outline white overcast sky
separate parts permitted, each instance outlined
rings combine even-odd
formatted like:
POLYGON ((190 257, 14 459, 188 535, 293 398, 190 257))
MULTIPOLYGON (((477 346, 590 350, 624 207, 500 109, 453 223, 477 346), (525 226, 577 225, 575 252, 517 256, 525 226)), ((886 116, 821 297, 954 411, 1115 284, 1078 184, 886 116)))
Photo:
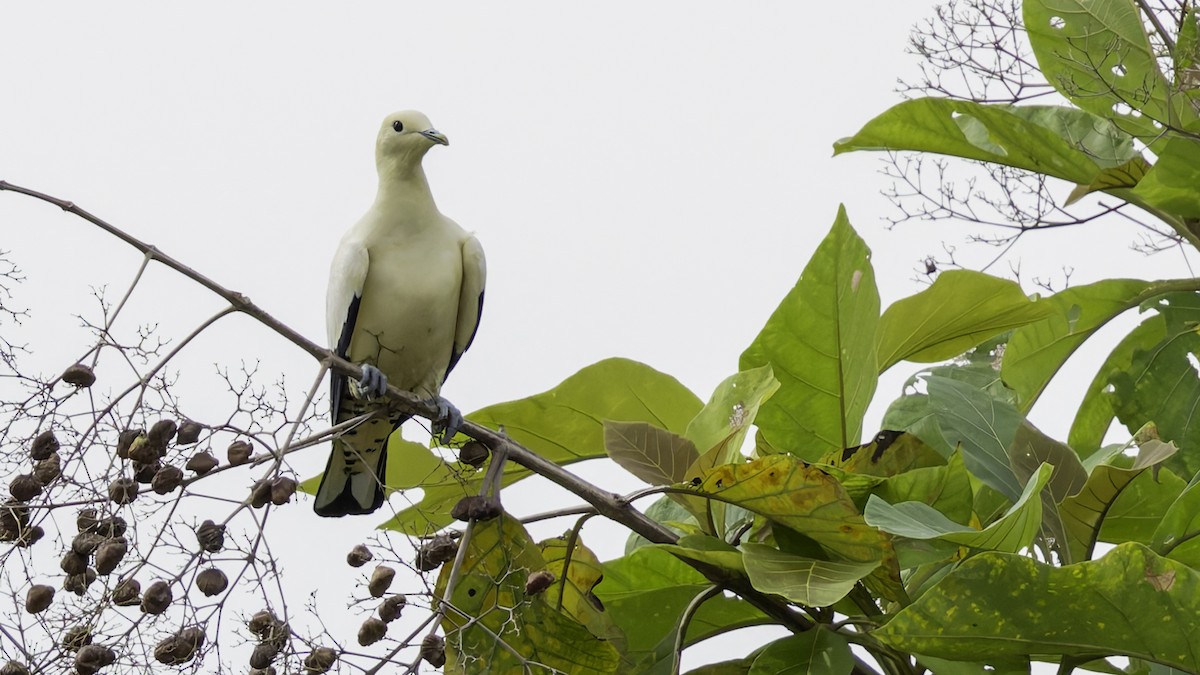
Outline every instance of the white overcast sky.
MULTIPOLYGON (((736 368, 738 356, 795 280, 843 201, 854 225, 872 248, 884 305, 921 288, 911 280, 919 259, 980 231, 966 227, 909 225, 888 231, 879 155, 831 156, 831 144, 896 102, 896 77, 913 75, 916 60, 904 53, 910 27, 933 12, 931 0, 862 3, 564 2, 466 3, 409 2, 9 3, 0 22, 0 178, 70 199, 253 299, 259 305, 318 341, 324 337, 324 297, 329 258, 340 235, 368 207, 375 188, 372 142, 379 120, 394 109, 420 108, 452 142, 429 152, 425 165, 440 208, 482 240, 490 265, 487 304, 478 338, 443 392, 465 411, 542 391, 589 363, 611 355, 635 358, 678 377, 702 397, 736 368)), ((107 285, 118 294, 138 267, 138 254, 71 216, 12 193, 0 193, 0 244, 29 276, 17 297, 35 311, 24 332, 37 350, 30 362, 50 373, 68 364, 87 344, 72 314, 88 311, 89 287, 107 285)), ((1026 274, 1048 276, 1073 266, 1075 284, 1110 276, 1161 277, 1187 274, 1178 255, 1145 259, 1127 249, 1137 230, 1116 224, 1033 237, 1016 249, 1026 274)), ((315 372, 309 358, 239 318, 220 339, 201 340, 193 357, 198 379, 210 375, 213 363, 261 359, 264 373, 286 373, 300 396, 315 372)), ((137 318, 178 337, 221 304, 158 269, 136 297, 137 318)), ((340 539, 312 565, 339 564, 346 543, 361 539, 375 520, 316 521, 306 503, 294 509, 298 529, 340 539)), ((1034 419, 1061 439, 1091 370, 1077 367, 1034 419)), ((884 404, 915 366, 902 363, 880 388, 884 404)), ((324 448, 298 463, 310 475, 324 465, 324 448)), ((876 405, 866 426, 872 432, 884 407, 876 405)), ((202 409, 203 394, 184 400, 202 409)))

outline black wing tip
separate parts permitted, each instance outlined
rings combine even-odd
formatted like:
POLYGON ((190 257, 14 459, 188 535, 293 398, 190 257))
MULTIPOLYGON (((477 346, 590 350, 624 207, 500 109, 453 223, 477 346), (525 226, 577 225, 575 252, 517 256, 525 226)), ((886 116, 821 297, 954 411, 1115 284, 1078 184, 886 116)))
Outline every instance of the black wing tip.
POLYGON ((350 515, 367 515, 378 511, 383 505, 385 500, 383 488, 379 488, 371 505, 364 508, 353 496, 349 482, 346 486, 336 499, 324 505, 314 504, 314 511, 318 516, 334 518, 350 515))

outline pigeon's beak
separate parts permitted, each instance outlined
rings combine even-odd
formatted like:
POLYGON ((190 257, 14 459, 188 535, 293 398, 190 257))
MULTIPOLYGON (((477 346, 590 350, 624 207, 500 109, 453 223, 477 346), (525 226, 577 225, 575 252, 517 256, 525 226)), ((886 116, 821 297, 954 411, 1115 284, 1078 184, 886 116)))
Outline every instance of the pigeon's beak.
POLYGON ((419 132, 420 134, 436 144, 445 145, 449 144, 448 138, 443 134, 435 129, 430 129, 419 132))

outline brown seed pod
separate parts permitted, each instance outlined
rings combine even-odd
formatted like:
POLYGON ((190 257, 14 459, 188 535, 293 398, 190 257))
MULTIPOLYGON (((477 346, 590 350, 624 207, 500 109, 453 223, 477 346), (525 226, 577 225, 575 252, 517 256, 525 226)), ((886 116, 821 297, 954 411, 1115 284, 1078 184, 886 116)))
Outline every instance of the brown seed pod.
POLYGON ((60 444, 52 430, 42 431, 37 437, 35 437, 31 445, 30 452, 31 459, 35 461, 39 461, 47 459, 50 455, 56 453, 60 448, 60 444))
POLYGON ((14 660, 10 660, 0 668, 0 675, 30 675, 30 671, 27 666, 14 660))
POLYGON ((156 447, 160 447, 165 451, 166 446, 175 437, 178 427, 175 421, 169 420, 161 420, 155 423, 147 434, 149 441, 156 447))
POLYGON ((157 615, 163 613, 168 607, 173 599, 171 588, 165 581, 157 580, 148 587, 143 594, 140 605, 141 610, 145 613, 157 615))
POLYGON ((130 429, 121 432, 118 437, 118 440, 115 452, 118 457, 122 459, 128 459, 130 450, 134 443, 141 439, 144 443, 145 431, 142 429, 130 429))
POLYGON ((138 493, 138 485, 136 481, 127 477, 123 477, 115 480, 108 486, 108 495, 110 500, 119 505, 125 505, 130 503, 135 500, 138 493))
POLYGON ((79 649, 74 662, 76 672, 80 675, 92 675, 116 661, 116 654, 111 648, 99 645, 88 645, 79 649))
POLYGON ((60 562, 60 569, 68 575, 75 575, 84 573, 88 565, 88 560, 86 556, 73 551, 68 551, 63 557, 60 562))
POLYGON ((107 575, 114 571, 128 551, 127 541, 122 537, 107 540, 98 547, 95 554, 95 560, 96 570, 99 575, 107 575))
POLYGON ((481 468, 488 458, 490 454, 488 447, 478 440, 470 440, 459 449, 458 457, 459 461, 477 469, 481 468))
POLYGON ((40 526, 35 525, 24 528, 14 542, 17 547, 30 547, 45 536, 45 530, 40 526))
POLYGON ((269 610, 261 610, 251 617, 247 625, 250 632, 264 642, 269 642, 273 644, 280 644, 287 633, 286 626, 269 610))
POLYGON ((152 489, 159 495, 166 495, 178 488, 181 484, 183 480, 183 471, 177 467, 172 465, 165 465, 156 472, 151 482, 152 489))
POLYGON ((187 420, 178 426, 178 431, 175 442, 179 445, 189 445, 195 443, 198 439, 204 427, 195 421, 187 420))
POLYGON ((303 661, 307 673, 323 674, 329 671, 337 660, 337 652, 331 648, 323 647, 317 647, 303 661))
POLYGON ((140 593, 141 589, 140 582, 132 578, 120 581, 114 590, 112 596, 114 604, 121 606, 130 606, 139 605, 141 600, 140 593))
POLYGON ((29 508, 22 503, 10 500, 0 506, 0 541, 14 541, 21 537, 28 528, 29 522, 29 508))
POLYGON ((97 572, 91 568, 87 568, 84 573, 68 575, 64 580, 63 586, 64 590, 74 593, 78 596, 82 596, 86 593, 88 586, 96 580, 97 576, 97 572))
POLYGON ((192 660, 204 642, 205 638, 204 631, 197 627, 188 627, 159 642, 156 646, 154 652, 155 659, 161 663, 174 666, 183 664, 192 660))
POLYGON ((264 668, 252 668, 248 671, 248 675, 277 675, 276 669, 272 666, 268 666, 264 668))
POLYGON ((360 646, 368 646, 377 642, 385 636, 387 631, 387 624, 378 618, 370 617, 364 621, 361 625, 357 635, 357 640, 360 646))
POLYGON ((218 595, 225 591, 228 587, 229 581, 227 577, 223 571, 214 567, 203 570, 196 576, 196 586, 205 596, 210 597, 218 595))
POLYGON ((247 462, 252 454, 252 447, 248 442, 240 440, 232 443, 227 450, 227 458, 230 465, 234 466, 238 466, 247 462))
POLYGON ((42 493, 43 489, 42 483, 34 476, 30 474, 20 474, 13 479, 10 484, 10 493, 13 499, 23 502, 30 501, 42 493))
POLYGON ((148 436, 142 435, 135 438, 127 450, 126 454, 126 458, 142 464, 156 464, 160 458, 160 449, 152 442, 148 436))
POLYGON ((499 501, 492 497, 486 497, 478 495, 463 497, 451 510, 450 515, 454 518, 461 521, 477 520, 483 521, 492 519, 499 516, 502 511, 499 501))
POLYGON ((113 515, 96 521, 91 530, 103 537, 108 538, 120 537, 124 535, 127 529, 127 523, 121 516, 113 515))
POLYGON ((76 364, 67 368, 61 376, 61 380, 66 383, 77 387, 84 388, 92 386, 96 381, 96 377, 93 371, 90 367, 83 364, 76 364))
POLYGON ((270 499, 273 505, 279 506, 289 502, 296 491, 298 485, 296 481, 290 477, 286 476, 279 476, 272 480, 270 486, 270 499))
POLYGON ((406 597, 402 594, 396 594, 388 597, 379 605, 377 612, 381 620, 388 623, 400 617, 403 608, 407 602, 406 597))
POLYGON ((51 453, 48 457, 35 463, 34 467, 33 476, 44 486, 48 485, 61 475, 61 459, 58 453, 51 453))
POLYGON ((270 668, 272 663, 279 653, 281 649, 279 644, 273 643, 259 643, 254 648, 249 660, 249 665, 254 669, 265 669, 270 668))
POLYGON ((525 595, 530 596, 540 594, 552 585, 555 580, 555 575, 547 570, 539 570, 529 575, 525 587, 525 595))
POLYGON ((393 568, 383 565, 378 565, 374 571, 368 585, 368 589, 371 595, 376 598, 382 597, 390 586, 394 578, 396 573, 393 568))
POLYGON ((219 552, 223 548, 224 540, 225 526, 216 524, 213 520, 206 520, 196 529, 196 534, 198 542, 202 550, 211 553, 219 552))
POLYGON ((193 472, 198 475, 205 475, 218 466, 219 462, 212 454, 206 451, 202 451, 195 454, 189 459, 185 466, 186 469, 193 472))
POLYGON ((61 637, 60 646, 63 650, 73 652, 77 651, 83 647, 92 643, 92 636, 91 627, 85 624, 80 624, 71 627, 64 632, 61 637))
POLYGON ((429 634, 424 637, 419 652, 419 656, 435 668, 439 668, 445 665, 446 660, 444 640, 441 636, 434 634, 429 634))
POLYGON ((418 550, 415 563, 419 571, 426 572, 436 569, 449 560, 455 557, 459 545, 456 540, 446 535, 438 535, 426 541, 418 550))
POLYGON ((252 487, 249 502, 252 507, 257 509, 265 507, 271 500, 271 485, 269 479, 263 479, 255 482, 252 487))
POLYGON ((162 463, 157 460, 151 463, 145 464, 138 462, 133 462, 132 466, 134 473, 134 478, 138 484, 148 485, 152 482, 155 475, 162 467, 162 463))
POLYGON ((40 584, 31 586, 27 594, 25 605, 25 610, 31 614, 36 614, 48 608, 52 603, 56 589, 50 586, 40 584))
POLYGON ((98 513, 96 508, 83 508, 77 514, 76 523, 78 532, 92 531, 98 521, 98 513))
POLYGON ((357 544, 347 555, 346 561, 348 565, 355 568, 363 566, 367 562, 371 560, 373 556, 369 549, 364 544, 357 544))
POLYGON ((105 538, 93 532, 81 532, 74 537, 71 543, 71 547, 73 551, 81 556, 88 556, 95 552, 98 547, 105 541, 105 538))

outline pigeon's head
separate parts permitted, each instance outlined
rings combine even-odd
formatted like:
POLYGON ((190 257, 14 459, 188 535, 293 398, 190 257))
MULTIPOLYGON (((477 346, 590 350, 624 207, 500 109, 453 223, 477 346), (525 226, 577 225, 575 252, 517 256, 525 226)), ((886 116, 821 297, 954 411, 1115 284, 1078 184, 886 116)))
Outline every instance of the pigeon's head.
POLYGON ((410 110, 397 112, 387 116, 382 123, 377 137, 376 152, 377 161, 381 166, 385 163, 416 164, 433 145, 448 145, 448 138, 432 127, 427 117, 422 113, 410 110))

